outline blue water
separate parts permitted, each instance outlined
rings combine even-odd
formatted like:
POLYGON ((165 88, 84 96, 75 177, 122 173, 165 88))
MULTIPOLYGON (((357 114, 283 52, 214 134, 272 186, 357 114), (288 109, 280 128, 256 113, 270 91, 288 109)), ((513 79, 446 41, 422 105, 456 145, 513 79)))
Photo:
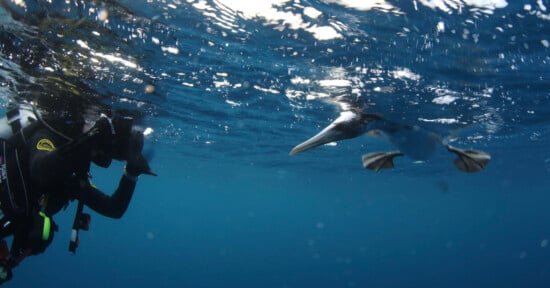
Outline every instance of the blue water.
MULTIPOLYGON (((118 221, 92 214, 91 231, 81 233, 81 246, 74 257, 67 250, 75 203, 54 217, 61 228, 46 253, 28 259, 14 270, 14 278, 6 287, 279 287, 550 287, 550 277, 550 89, 550 1, 446 0, 379 1, 319 0, 53 1, 1 1, 0 15, 0 102, 4 111, 8 104, 37 100, 44 109, 71 110, 102 106, 136 116, 141 126, 153 129, 145 148, 153 154, 151 164, 159 177, 141 176, 128 212, 118 221), (484 150, 493 156, 485 171, 465 175, 452 166, 453 156, 440 150, 429 161, 420 163, 406 157, 395 159, 396 168, 376 173, 362 169, 360 155, 368 152, 392 150, 390 143, 367 135, 291 156, 287 155, 292 147, 314 135, 336 118, 344 105, 354 102, 369 105, 369 110, 404 125, 415 125, 447 137, 454 146, 484 150)), ((114 163, 108 170, 93 168, 93 182, 107 192, 114 191, 124 163, 114 163)))

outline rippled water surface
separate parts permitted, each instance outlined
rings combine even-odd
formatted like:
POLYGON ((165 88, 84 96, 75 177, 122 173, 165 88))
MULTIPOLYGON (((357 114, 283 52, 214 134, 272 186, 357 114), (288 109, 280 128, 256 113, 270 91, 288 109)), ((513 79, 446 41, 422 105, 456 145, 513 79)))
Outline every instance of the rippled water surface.
MULTIPOLYGON (((32 101, 45 111, 92 114, 108 109, 138 118, 141 125, 152 129, 145 148, 154 153, 151 164, 160 177, 142 177, 129 211, 119 222, 95 216, 91 231, 83 234, 81 250, 75 258, 64 252, 73 209, 57 216, 61 227, 51 248, 44 255, 30 258, 15 270, 12 288, 39 284, 43 286, 116 287, 544 287, 550 285, 548 192, 550 169, 550 4, 547 0, 519 1, 491 0, 414 0, 410 1, 294 0, 33 1, 1 0, 0 15, 0 103, 5 110, 8 105, 32 101), (375 173, 361 168, 360 155, 367 152, 394 149, 383 139, 363 136, 289 157, 290 149, 318 132, 351 107, 360 107, 398 123, 431 131, 457 147, 481 149, 493 155, 487 170, 474 174, 464 174, 453 168, 451 155, 439 150, 429 161, 421 162, 405 157, 397 159, 395 169, 375 173)), ((119 162, 108 172, 95 169, 94 182, 109 192, 119 179, 111 175, 123 167, 119 162)))

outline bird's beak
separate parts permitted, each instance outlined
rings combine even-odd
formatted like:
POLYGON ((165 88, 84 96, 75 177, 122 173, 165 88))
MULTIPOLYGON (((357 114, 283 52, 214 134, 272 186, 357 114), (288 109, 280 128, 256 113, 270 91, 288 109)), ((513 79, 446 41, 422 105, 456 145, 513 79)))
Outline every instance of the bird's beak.
POLYGON ((365 114, 361 112, 350 110, 339 113, 341 115, 320 132, 311 138, 293 148, 289 154, 292 155, 305 151, 318 146, 332 142, 347 139, 354 138, 366 132, 367 126, 370 121, 382 119, 381 116, 374 114, 365 114))
POLYGON ((338 129, 336 124, 332 123, 330 125, 314 136, 307 140, 299 144, 292 149, 289 154, 292 155, 308 150, 321 145, 340 140, 348 138, 342 130, 338 129))

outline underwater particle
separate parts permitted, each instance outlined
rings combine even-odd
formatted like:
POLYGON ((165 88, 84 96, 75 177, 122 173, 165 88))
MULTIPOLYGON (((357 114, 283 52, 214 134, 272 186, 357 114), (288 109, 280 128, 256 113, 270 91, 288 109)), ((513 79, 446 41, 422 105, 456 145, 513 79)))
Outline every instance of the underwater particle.
POLYGON ((540 41, 542 42, 541 43, 545 48, 549 48, 550 46, 550 42, 548 40, 544 39, 540 41))
POLYGON ((82 40, 78 39, 77 41, 76 39, 76 44, 85 49, 90 49, 90 46, 89 48, 88 43, 82 40))
POLYGON ((161 47, 161 49, 163 52, 167 52, 175 55, 179 54, 179 49, 176 47, 172 47, 168 46, 170 47, 161 47))
POLYGON ((154 131, 154 129, 150 127, 147 127, 143 132, 144 136, 148 136, 152 134, 154 131))
POLYGON ((147 94, 151 94, 155 92, 155 86, 153 85, 146 85, 145 87, 145 91, 147 94))
POLYGON ((541 242, 540 246, 542 247, 540 248, 546 248, 548 244, 548 239, 543 239, 541 242))
POLYGON ((307 245, 310 247, 314 247, 316 243, 315 239, 308 239, 307 241, 307 245))
POLYGON ((445 25, 443 21, 439 21, 437 25, 437 32, 445 32, 445 25))
POLYGON ((155 237, 154 233, 152 232, 147 232, 146 236, 148 240, 153 240, 155 237))
POLYGON ((107 10, 103 9, 104 10, 100 10, 98 14, 98 19, 101 21, 107 21, 109 14, 107 10))
POLYGON ((228 99, 225 101, 225 102, 233 107, 236 107, 241 105, 242 104, 228 99))
POLYGON ((439 189, 442 193, 448 193, 449 191, 449 186, 447 182, 442 180, 443 181, 438 181, 436 184, 439 189))
POLYGON ((522 251, 521 253, 520 251, 519 258, 523 260, 524 259, 527 257, 527 253, 526 251, 522 251))
POLYGON ((316 224, 316 228, 319 229, 324 229, 325 225, 323 222, 319 222, 317 223, 316 224))

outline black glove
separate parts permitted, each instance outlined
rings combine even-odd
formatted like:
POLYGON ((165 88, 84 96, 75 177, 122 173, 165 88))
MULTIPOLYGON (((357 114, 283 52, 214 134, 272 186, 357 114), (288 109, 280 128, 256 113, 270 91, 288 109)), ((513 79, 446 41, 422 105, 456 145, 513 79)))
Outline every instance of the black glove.
POLYGON ((3 259, 1 260, 0 261, 0 285, 12 279, 12 273, 11 266, 7 260, 3 259))
POLYGON ((157 176, 157 174, 151 170, 147 161, 141 154, 137 155, 139 156, 133 157, 127 160, 126 171, 129 175, 136 177, 142 174, 146 174, 154 176, 157 176))
POLYGON ((144 141, 144 137, 142 132, 138 130, 132 130, 130 140, 128 144, 127 153, 127 159, 126 172, 135 177, 139 176, 141 174, 146 174, 154 176, 157 176, 157 174, 151 170, 147 161, 143 156, 142 152, 144 141))

